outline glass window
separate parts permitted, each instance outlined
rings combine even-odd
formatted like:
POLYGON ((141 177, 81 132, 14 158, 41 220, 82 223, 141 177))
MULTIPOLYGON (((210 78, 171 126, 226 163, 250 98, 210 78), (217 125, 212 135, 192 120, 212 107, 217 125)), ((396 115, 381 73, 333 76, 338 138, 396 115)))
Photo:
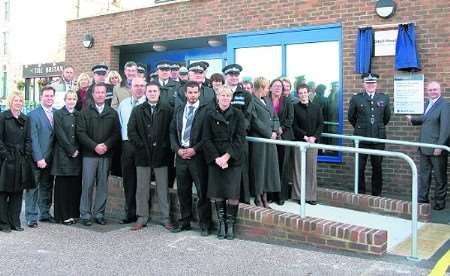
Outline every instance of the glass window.
MULTIPOLYGON (((328 42, 321 42, 286 45, 286 73, 289 79, 293 81, 294 88, 296 83, 301 82, 308 84, 310 88, 310 100, 315 103, 321 106, 325 123, 324 128, 324 132, 329 133, 338 133, 339 119, 339 74, 340 70, 339 61, 339 41, 330 41, 328 42)), ((331 144, 338 144, 336 139, 322 138, 322 143, 331 144)))
POLYGON ((6 65, 3 65, 1 75, 1 87, 2 91, 1 96, 5 98, 7 94, 7 72, 6 65))
MULTIPOLYGON (((328 24, 330 25, 309 26, 294 28, 230 34, 227 37, 227 56, 230 63, 236 62, 242 65, 244 70, 241 74, 242 77, 252 77, 263 76, 269 79, 285 76, 291 81, 293 90, 297 79, 311 86, 311 100, 321 105, 325 121, 324 132, 333 133, 342 133, 343 127, 342 88, 342 29, 340 24, 328 24)), ((342 162, 342 153, 332 151, 320 151, 319 161, 328 162, 342 162)), ((341 140, 322 137, 321 143, 337 145, 342 144, 341 140)))
POLYGON ((243 67, 243 70, 240 75, 244 78, 249 77, 253 78, 263 76, 269 79, 273 79, 281 76, 282 72, 282 46, 269 46, 267 47, 263 47, 241 48, 236 49, 235 54, 235 62, 239 64, 243 67))

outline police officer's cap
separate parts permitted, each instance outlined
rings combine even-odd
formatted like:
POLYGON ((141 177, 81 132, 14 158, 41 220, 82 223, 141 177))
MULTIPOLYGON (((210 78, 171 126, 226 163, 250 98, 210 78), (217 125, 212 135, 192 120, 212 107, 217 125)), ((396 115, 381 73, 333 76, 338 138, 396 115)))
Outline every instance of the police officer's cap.
POLYGON ((239 64, 230 64, 226 66, 222 69, 222 72, 226 75, 231 73, 240 74, 243 69, 239 64))
POLYGON ((379 77, 380 76, 374 73, 366 73, 362 75, 363 82, 366 83, 373 83, 377 82, 377 81, 379 77))
POLYGON ((180 68, 180 64, 176 63, 172 63, 170 68, 172 69, 170 70, 179 70, 180 68))
POLYGON ((200 61, 201 64, 202 62, 203 66, 204 64, 205 70, 209 67, 210 64, 208 62, 204 61, 200 61))
POLYGON ((145 75, 146 71, 146 65, 140 63, 138 64, 137 65, 137 71, 140 73, 144 73, 145 75))
POLYGON ((195 63, 191 63, 188 67, 188 70, 191 71, 193 71, 203 73, 205 71, 207 67, 205 63, 203 62, 193 62, 195 63))
POLYGON ((159 69, 162 70, 167 70, 171 69, 172 63, 173 62, 165 61, 161 61, 159 62, 158 62, 156 66, 158 70, 159 69))
POLYGON ((95 74, 102 75, 106 75, 106 74, 108 70, 108 66, 107 66, 103 64, 97 64, 92 67, 92 72, 95 74))
POLYGON ((186 67, 182 66, 181 66, 179 70, 179 75, 187 75, 188 73, 188 69, 186 67))

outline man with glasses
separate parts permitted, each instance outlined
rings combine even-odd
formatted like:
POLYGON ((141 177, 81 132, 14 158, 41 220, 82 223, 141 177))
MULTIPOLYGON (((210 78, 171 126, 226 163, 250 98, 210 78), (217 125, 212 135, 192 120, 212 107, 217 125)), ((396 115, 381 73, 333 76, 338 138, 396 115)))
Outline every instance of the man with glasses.
MULTIPOLYGON (((441 96, 441 88, 438 82, 433 81, 427 85, 426 92, 429 99, 425 107, 425 111, 423 115, 413 117, 409 115, 405 116, 411 125, 421 125, 419 142, 441 145, 447 145, 450 132, 449 119, 450 114, 448 102, 441 96)), ((435 189, 433 210, 444 210, 447 192, 447 166, 448 154, 446 150, 439 149, 419 147, 420 157, 419 184, 418 199, 419 203, 429 203, 429 192, 431 183, 432 171, 436 182, 435 189)))
MULTIPOLYGON (((391 114, 389 101, 389 97, 383 93, 377 91, 377 80, 379 75, 372 73, 362 75, 364 88, 364 92, 358 93, 351 98, 348 113, 348 120, 354 128, 354 135, 385 139, 386 135, 385 126, 389 123, 391 114)), ((372 189, 371 191, 373 196, 380 196, 382 191, 382 156, 374 155, 370 155, 372 170, 372 189)), ((366 193, 365 184, 365 168, 369 154, 360 154, 359 161, 359 167, 358 178, 359 180, 358 193, 366 193)), ((379 143, 367 142, 361 141, 359 147, 371 149, 382 150, 385 148, 384 143, 379 143)))

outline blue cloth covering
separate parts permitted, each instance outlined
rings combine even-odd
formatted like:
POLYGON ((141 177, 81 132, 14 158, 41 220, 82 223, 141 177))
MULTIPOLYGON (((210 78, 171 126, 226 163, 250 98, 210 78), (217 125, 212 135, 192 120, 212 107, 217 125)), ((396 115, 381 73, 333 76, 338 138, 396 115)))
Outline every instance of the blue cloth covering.
POLYGON ((420 71, 422 66, 421 65, 417 51, 416 42, 416 35, 415 26, 413 22, 408 24, 399 24, 398 29, 398 35, 396 45, 396 49, 395 66, 396 70, 415 71, 420 71))
POLYGON ((373 51, 373 47, 374 33, 372 27, 368 27, 359 29, 356 45, 355 60, 355 70, 357 74, 369 73, 371 69, 371 59, 373 51))

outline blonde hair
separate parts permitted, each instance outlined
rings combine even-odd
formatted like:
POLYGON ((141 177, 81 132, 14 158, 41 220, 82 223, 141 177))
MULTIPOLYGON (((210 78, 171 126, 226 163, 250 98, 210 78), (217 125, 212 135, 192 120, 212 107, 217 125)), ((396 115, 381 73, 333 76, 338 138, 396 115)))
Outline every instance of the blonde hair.
POLYGON ((16 91, 12 91, 14 92, 9 93, 6 100, 8 106, 10 110, 15 97, 19 97, 22 101, 24 104, 24 96, 22 92, 16 91))
POLYGON ((113 84, 111 82, 111 78, 114 77, 118 77, 118 84, 119 86, 122 81, 122 78, 118 72, 113 70, 109 71, 108 75, 107 75, 105 83, 109 84, 113 84))
POLYGON ((81 81, 84 79, 87 79, 89 84, 88 83, 88 87, 91 83, 91 78, 88 73, 84 73, 86 72, 82 73, 78 76, 77 81, 77 85, 79 86, 81 81))
POLYGON ((220 95, 224 93, 225 93, 231 96, 233 95, 233 91, 232 91, 231 87, 230 87, 226 85, 222 86, 220 86, 218 90, 218 94, 216 95, 220 95))
POLYGON ((69 95, 73 95, 74 96, 76 100, 78 100, 78 96, 76 92, 72 90, 69 90, 65 93, 64 100, 65 101, 69 95))
POLYGON ((269 83, 268 79, 267 79, 263 77, 257 77, 256 79, 255 77, 254 84, 254 89, 255 91, 259 89, 267 87, 269 84, 269 83))

